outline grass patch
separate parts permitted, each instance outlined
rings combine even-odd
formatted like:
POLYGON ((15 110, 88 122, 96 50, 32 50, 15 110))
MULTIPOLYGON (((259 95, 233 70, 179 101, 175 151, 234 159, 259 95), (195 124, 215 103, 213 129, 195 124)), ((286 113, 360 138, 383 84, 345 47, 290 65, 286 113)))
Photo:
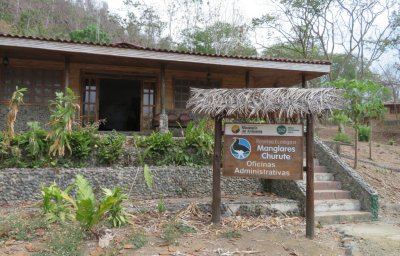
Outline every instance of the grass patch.
POLYGON ((352 141, 349 136, 350 135, 348 135, 344 133, 337 133, 334 138, 334 141, 337 141, 345 143, 350 144, 352 141))
POLYGON ((234 231, 226 231, 222 233, 222 237, 229 239, 236 238, 241 238, 242 236, 238 231, 232 230, 234 231))
POLYGON ((196 233, 196 230, 192 227, 183 224, 176 221, 176 220, 172 220, 166 224, 163 228, 162 238, 167 242, 171 243, 175 243, 182 234, 192 233, 196 233))
POLYGON ((47 221, 43 218, 39 216, 32 216, 19 214, 15 214, 6 218, 0 222, 0 233, 8 235, 2 237, 3 241, 4 240, 12 238, 23 241, 29 241, 33 240, 37 237, 36 230, 39 229, 47 229, 49 225, 47 221))
POLYGON ((130 240, 131 243, 138 249, 144 246, 148 243, 148 239, 144 231, 139 230, 135 230, 132 234, 129 240, 130 240))
POLYGON ((79 256, 83 253, 79 251, 79 247, 83 241, 84 235, 84 231, 80 227, 70 224, 66 225, 63 225, 58 228, 53 229, 49 234, 49 239, 46 244, 45 248, 41 251, 33 255, 36 256, 48 256, 52 255, 73 256, 79 256))

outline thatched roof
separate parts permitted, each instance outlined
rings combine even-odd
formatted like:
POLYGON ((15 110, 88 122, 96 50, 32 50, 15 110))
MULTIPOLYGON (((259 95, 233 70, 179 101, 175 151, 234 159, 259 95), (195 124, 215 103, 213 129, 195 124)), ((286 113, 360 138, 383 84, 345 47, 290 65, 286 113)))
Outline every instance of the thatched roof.
POLYGON ((242 118, 262 118, 269 119, 270 117, 279 118, 295 118, 303 117, 307 114, 314 114, 319 115, 327 111, 341 108, 345 102, 342 96, 342 91, 337 89, 329 88, 310 89, 290 88, 224 89, 203 89, 191 88, 191 96, 187 103, 187 107, 192 109, 193 113, 204 114, 214 117, 220 115, 225 117, 242 118))

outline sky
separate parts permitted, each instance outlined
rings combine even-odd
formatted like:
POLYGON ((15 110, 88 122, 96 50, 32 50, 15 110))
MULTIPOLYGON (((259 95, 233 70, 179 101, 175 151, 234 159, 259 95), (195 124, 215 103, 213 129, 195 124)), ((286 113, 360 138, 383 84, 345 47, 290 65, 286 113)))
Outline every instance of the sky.
MULTIPOLYGON (((250 20, 252 17, 256 17, 260 16, 265 13, 268 8, 268 0, 225 0, 227 6, 229 6, 231 2, 236 1, 239 9, 241 10, 242 15, 250 20)), ((122 15, 125 13, 124 8, 123 0, 106 0, 109 6, 109 9, 112 11, 122 15)), ((160 9, 165 8, 165 2, 167 1, 161 0, 146 0, 145 2, 153 6, 158 6, 160 9)))
MULTIPOLYGON (((260 17, 270 11, 271 11, 271 7, 270 0, 223 0, 224 6, 220 12, 224 14, 221 15, 222 19, 226 15, 229 21, 229 13, 232 13, 232 9, 230 9, 234 2, 237 9, 244 19, 242 23, 250 24, 252 18, 256 17, 260 17)), ((111 12, 115 12, 122 16, 126 15, 126 11, 124 7, 123 0, 106 0, 104 1, 108 3, 109 8, 111 12)), ((158 10, 161 15, 166 12, 166 7, 169 0, 141 0, 145 3, 154 7, 158 10)), ((389 63, 396 61, 393 57, 394 51, 389 51, 390 53, 386 53, 381 59, 381 65, 386 65, 389 63)), ((387 24, 387 20, 383 17, 382 21, 377 21, 383 26, 387 24)), ((255 44, 256 48, 260 48, 261 46, 256 44, 255 39, 252 39, 253 43, 255 44)), ((168 20, 167 16, 163 17, 161 16, 161 20, 168 20)), ((212 3, 212 0, 204 0, 204 2, 209 1, 212 3)), ((97 0, 100 2, 105 0, 97 0)), ((374 64, 375 68, 379 68, 374 64)), ((263 42, 260 43, 265 43, 265 38, 263 42)), ((339 46, 335 49, 338 50, 339 46)))

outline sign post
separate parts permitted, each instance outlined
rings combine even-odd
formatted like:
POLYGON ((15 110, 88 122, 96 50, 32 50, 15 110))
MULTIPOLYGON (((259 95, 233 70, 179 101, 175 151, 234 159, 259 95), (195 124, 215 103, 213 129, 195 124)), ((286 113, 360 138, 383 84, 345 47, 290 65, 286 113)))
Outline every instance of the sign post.
POLYGON ((215 130, 214 145, 213 168, 213 178, 212 197, 213 195, 212 202, 212 223, 216 224, 220 224, 221 214, 221 209, 220 211, 221 203, 221 184, 220 186, 221 180, 221 155, 222 133, 222 117, 216 115, 215 120, 215 130))
POLYGON ((250 178, 278 179, 289 180, 303 180, 303 125, 279 124, 225 124, 224 145, 223 176, 236 176, 250 178))

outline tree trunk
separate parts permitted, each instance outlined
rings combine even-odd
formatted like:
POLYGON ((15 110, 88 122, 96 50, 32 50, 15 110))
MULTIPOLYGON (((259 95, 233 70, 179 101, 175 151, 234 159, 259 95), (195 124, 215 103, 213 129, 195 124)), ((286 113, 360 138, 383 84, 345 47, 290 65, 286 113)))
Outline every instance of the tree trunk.
POLYGON ((370 129, 369 144, 369 159, 373 160, 372 159, 372 123, 370 120, 369 125, 370 129))
POLYGON ((340 122, 338 126, 338 132, 341 133, 345 133, 344 124, 340 122))
POLYGON ((358 130, 359 129, 355 128, 355 149, 354 164, 354 169, 357 169, 358 159, 358 130))

